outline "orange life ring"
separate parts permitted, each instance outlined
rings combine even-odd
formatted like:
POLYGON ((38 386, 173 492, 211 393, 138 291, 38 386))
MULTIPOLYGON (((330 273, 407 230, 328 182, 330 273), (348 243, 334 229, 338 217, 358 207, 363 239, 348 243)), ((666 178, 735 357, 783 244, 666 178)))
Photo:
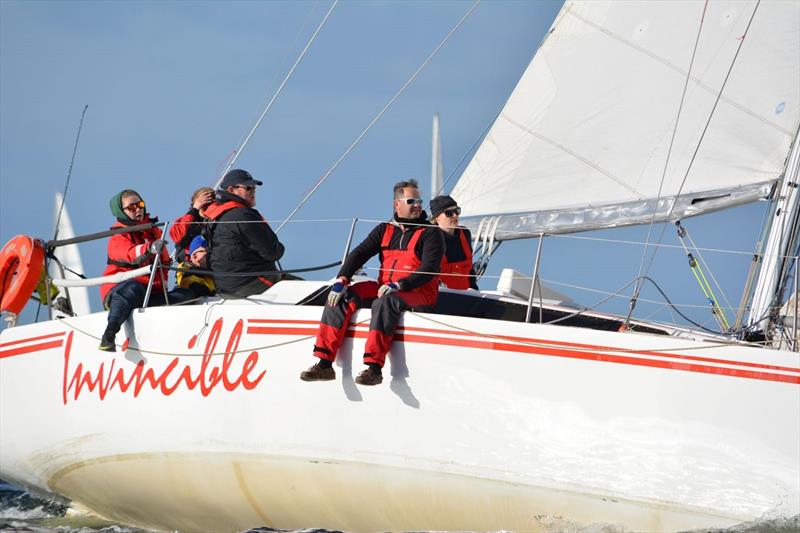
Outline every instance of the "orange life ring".
POLYGON ((18 235, 10 240, 0 251, 0 312, 10 312, 19 314, 25 306, 40 278, 44 265, 44 247, 41 241, 24 235, 18 235))

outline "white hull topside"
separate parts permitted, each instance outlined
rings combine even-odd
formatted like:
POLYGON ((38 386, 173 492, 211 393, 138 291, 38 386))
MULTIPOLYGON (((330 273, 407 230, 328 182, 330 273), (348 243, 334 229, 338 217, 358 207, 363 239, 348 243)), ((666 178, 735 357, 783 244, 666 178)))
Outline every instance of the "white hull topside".
POLYGON ((113 355, 96 350, 107 314, 103 313, 6 329, 0 338, 0 477, 39 491, 57 494, 106 518, 151 529, 191 531, 238 531, 259 526, 296 529, 314 527, 352 531, 497 530, 535 531, 564 528, 566 524, 608 523, 645 531, 722 527, 754 519, 800 513, 800 366, 797 353, 652 335, 430 314, 405 313, 379 387, 356 386, 370 310, 359 310, 336 362, 336 381, 310 384, 299 380, 299 372, 314 362, 311 352, 322 308, 231 300, 225 303, 136 310, 116 339, 128 348, 113 355))

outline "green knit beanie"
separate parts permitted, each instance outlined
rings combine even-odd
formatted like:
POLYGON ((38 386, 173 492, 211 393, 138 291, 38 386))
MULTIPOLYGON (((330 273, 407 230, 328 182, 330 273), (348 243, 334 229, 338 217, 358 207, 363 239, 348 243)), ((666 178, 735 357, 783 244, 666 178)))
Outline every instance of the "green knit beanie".
POLYGON ((127 222, 134 221, 134 219, 130 218, 122 208, 122 200, 123 196, 135 195, 142 199, 142 197, 135 190, 127 189, 121 191, 113 196, 110 200, 109 204, 112 214, 121 222, 127 222))

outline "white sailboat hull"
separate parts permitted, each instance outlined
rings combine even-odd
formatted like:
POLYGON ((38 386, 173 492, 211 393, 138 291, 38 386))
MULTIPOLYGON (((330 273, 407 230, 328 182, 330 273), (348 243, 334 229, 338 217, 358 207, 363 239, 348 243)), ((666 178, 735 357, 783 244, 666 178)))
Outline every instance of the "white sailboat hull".
POLYGON ((490 530, 541 531, 570 524, 607 523, 648 531, 731 525, 765 516, 792 516, 800 512, 800 372, 797 353, 710 344, 667 337, 450 316, 407 313, 384 372, 384 383, 374 388, 355 385, 370 312, 359 311, 337 361, 335 382, 301 383, 298 373, 313 362, 311 353, 320 307, 227 302, 222 304, 136 310, 117 340, 130 336, 128 351, 109 354, 96 350, 106 313, 6 329, 0 339, 0 477, 43 491, 58 494, 106 518, 158 530, 237 531, 257 526, 342 529, 347 531, 490 530))

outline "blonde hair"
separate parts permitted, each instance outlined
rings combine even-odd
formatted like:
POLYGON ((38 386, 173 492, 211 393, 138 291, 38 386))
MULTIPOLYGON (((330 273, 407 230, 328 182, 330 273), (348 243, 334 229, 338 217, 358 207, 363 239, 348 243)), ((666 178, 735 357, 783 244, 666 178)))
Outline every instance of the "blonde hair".
POLYGON ((190 205, 194 205, 195 200, 200 196, 205 193, 209 193, 213 196, 215 192, 213 188, 209 187, 201 187, 194 192, 191 198, 190 205))

